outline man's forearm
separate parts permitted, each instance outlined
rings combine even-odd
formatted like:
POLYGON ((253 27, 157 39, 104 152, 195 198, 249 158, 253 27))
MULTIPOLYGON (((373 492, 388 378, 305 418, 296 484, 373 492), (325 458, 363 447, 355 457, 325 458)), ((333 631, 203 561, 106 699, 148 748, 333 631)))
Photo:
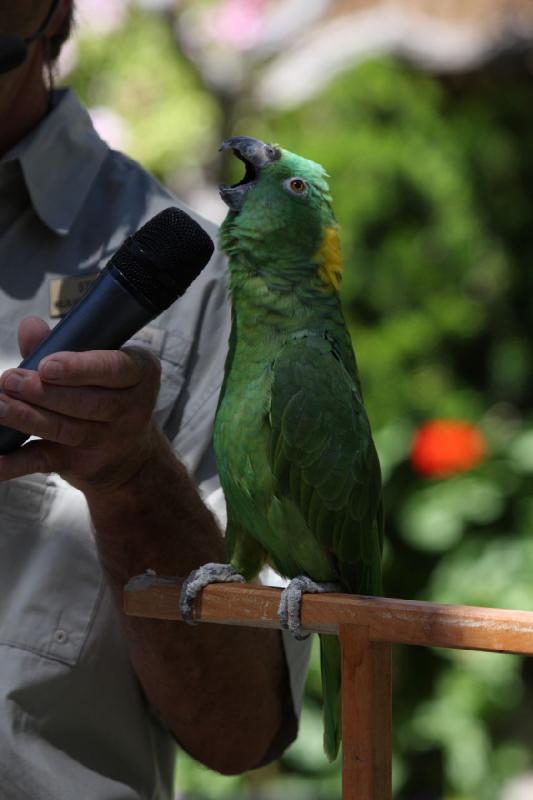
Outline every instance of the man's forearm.
POLYGON ((122 589, 131 576, 152 569, 160 574, 184 576, 207 561, 224 561, 222 536, 212 515, 202 502, 193 483, 160 434, 154 430, 154 455, 126 485, 104 494, 99 490, 85 491, 95 527, 98 552, 122 617, 133 664, 149 699, 182 746, 197 759, 222 772, 240 772, 258 765, 278 732, 291 701, 287 670, 279 632, 211 625, 190 626, 182 623, 126 617, 122 611, 122 589))

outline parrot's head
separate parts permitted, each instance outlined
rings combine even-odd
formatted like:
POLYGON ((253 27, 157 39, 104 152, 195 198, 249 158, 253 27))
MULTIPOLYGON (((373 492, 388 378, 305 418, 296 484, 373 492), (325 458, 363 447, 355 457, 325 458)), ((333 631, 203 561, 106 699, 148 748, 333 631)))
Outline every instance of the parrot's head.
POLYGON ((219 149, 230 150, 245 164, 245 175, 239 183, 220 187, 221 197, 230 208, 221 230, 222 249, 231 257, 240 256, 240 262, 248 265, 254 271, 269 275, 278 281, 295 283, 309 280, 326 290, 338 290, 342 271, 337 225, 333 214, 326 172, 322 166, 291 152, 251 137, 240 136, 226 140, 219 149))

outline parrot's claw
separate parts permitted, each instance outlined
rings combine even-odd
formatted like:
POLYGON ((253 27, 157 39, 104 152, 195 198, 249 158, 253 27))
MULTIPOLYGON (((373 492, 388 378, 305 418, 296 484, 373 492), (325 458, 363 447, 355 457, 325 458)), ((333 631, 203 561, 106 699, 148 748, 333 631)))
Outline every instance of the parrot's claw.
POLYGON ((298 576, 291 580, 288 586, 282 592, 278 611, 280 623, 283 628, 290 631, 296 640, 302 640, 308 638, 310 634, 303 633, 301 626, 301 608, 302 594, 307 593, 330 593, 342 591, 341 585, 334 583, 318 583, 306 576, 298 576))
POLYGON ((197 596, 204 587, 212 583, 227 582, 245 582, 245 578, 241 575, 229 564, 211 562, 204 565, 190 573, 182 585, 179 603, 180 611, 182 619, 192 625, 196 624, 193 620, 194 602, 197 596))

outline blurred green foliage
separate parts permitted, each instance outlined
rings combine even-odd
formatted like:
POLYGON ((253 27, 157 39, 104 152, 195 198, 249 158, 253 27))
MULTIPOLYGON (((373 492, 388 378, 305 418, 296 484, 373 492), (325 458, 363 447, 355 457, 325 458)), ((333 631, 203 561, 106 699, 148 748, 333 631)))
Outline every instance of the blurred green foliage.
MULTIPOLYGON (((533 296, 533 109, 528 72, 494 69, 447 84, 388 59, 367 62, 338 77, 310 102, 289 112, 258 113, 247 99, 240 104, 233 134, 244 133, 273 141, 323 163, 329 171, 346 264, 343 299, 362 374, 365 394, 386 479, 387 533, 385 586, 388 595, 438 601, 526 609, 533 609, 533 425, 531 416, 533 296), (409 448, 414 432, 424 419, 451 416, 471 421, 482 429, 490 446, 487 460, 476 471, 435 482, 416 475, 409 464, 409 448)), ((398 647, 395 656, 395 783, 397 800, 497 800, 508 777, 532 767, 533 664, 514 656, 398 647)), ((223 124, 221 100, 210 93, 176 47, 166 18, 135 11, 126 26, 106 39, 84 38, 72 81, 88 105, 109 105, 122 114, 132 131, 130 152, 161 178, 179 186, 179 172, 212 160, 223 124)), ((299 738, 279 763, 243 777, 221 778, 180 755, 177 785, 186 800, 221 798, 256 800, 333 800, 340 797, 339 763, 328 766, 321 749, 320 678, 316 651, 312 660, 299 738)))
POLYGON ((93 34, 82 36, 79 40, 79 52, 75 69, 69 80, 89 108, 110 107, 119 115, 125 126, 127 152, 162 180, 171 178, 174 170, 188 161, 199 162, 204 158, 218 124, 218 110, 215 102, 205 90, 186 60, 177 49, 171 26, 164 17, 136 10, 129 13, 127 25, 104 37, 93 34))

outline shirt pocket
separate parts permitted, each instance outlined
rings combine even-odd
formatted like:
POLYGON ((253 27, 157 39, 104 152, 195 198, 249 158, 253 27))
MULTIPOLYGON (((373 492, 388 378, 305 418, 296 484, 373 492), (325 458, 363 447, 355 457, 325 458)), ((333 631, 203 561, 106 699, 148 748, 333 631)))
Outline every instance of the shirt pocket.
POLYGON ((96 612, 103 587, 103 578, 96 554, 87 505, 82 494, 54 475, 46 476, 31 476, 0 484, 0 600, 2 611, 0 618, 0 644, 32 652, 73 666, 79 658, 96 612))

